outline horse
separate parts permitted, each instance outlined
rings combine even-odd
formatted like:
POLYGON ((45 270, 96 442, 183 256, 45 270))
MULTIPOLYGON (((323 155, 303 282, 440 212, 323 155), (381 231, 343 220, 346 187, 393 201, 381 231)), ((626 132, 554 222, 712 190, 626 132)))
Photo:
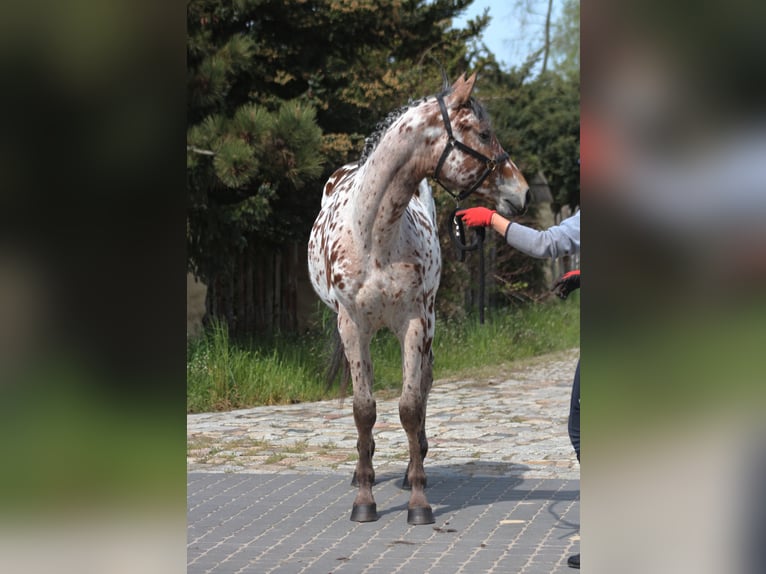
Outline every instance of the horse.
POLYGON ((417 525, 434 523, 433 511, 425 495, 426 477, 423 462, 429 448, 425 431, 426 403, 433 381, 431 348, 435 329, 435 299, 441 274, 441 258, 433 194, 426 178, 431 177, 459 201, 471 194, 495 201, 497 211, 506 215, 523 211, 529 200, 529 188, 523 176, 497 140, 484 107, 471 96, 477 76, 474 72, 467 80, 464 73, 451 87, 447 81, 441 93, 416 100, 390 113, 367 139, 358 163, 346 164, 335 171, 324 185, 320 211, 311 230, 308 246, 309 277, 319 298, 337 314, 337 327, 353 385, 353 412, 357 433, 358 460, 352 484, 359 485, 350 520, 365 523, 379 519, 372 489, 375 477, 372 461, 375 446, 372 430, 376 420, 370 341, 380 328, 389 328, 399 339, 402 358, 402 388, 399 404, 399 417, 408 439, 409 461, 403 486, 410 489, 407 523, 417 525))

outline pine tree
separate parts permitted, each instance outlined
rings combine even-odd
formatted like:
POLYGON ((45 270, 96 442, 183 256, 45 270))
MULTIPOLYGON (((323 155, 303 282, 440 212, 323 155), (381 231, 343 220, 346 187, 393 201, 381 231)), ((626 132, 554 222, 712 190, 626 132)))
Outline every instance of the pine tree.
POLYGON ((244 264, 246 258, 255 256, 258 244, 280 236, 290 238, 289 228, 275 223, 275 205, 280 196, 299 196, 312 192, 305 187, 322 171, 321 130, 316 122, 316 111, 309 103, 292 100, 259 101, 252 97, 252 80, 259 47, 247 14, 258 2, 220 2, 193 0, 188 7, 188 94, 187 171, 189 197, 188 214, 189 268, 208 285, 208 315, 223 317, 234 331, 243 332, 254 324, 255 314, 251 312, 248 320, 247 284, 253 281, 254 271, 252 263, 244 264))
POLYGON ((467 69, 465 39, 480 32, 480 22, 468 31, 449 30, 452 18, 472 0, 401 1, 397 0, 192 0, 187 4, 187 115, 188 247, 189 269, 208 285, 207 316, 224 318, 235 333, 296 328, 296 275, 302 264, 305 242, 321 198, 322 182, 337 166, 357 158, 365 137, 391 109, 441 86, 440 72, 430 56, 441 62, 452 78, 467 69))

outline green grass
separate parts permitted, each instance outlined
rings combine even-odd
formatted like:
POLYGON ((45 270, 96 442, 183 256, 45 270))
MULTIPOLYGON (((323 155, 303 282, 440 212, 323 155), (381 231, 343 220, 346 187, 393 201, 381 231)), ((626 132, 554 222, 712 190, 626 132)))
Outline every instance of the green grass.
MULTIPOLYGON (((324 375, 332 351, 329 321, 324 321, 325 327, 322 331, 302 336, 281 336, 265 341, 236 342, 230 339, 223 325, 215 325, 201 336, 189 342, 187 350, 187 412, 204 412, 270 404, 284 404, 338 397, 337 385, 328 389, 324 382, 324 375)), ((438 320, 433 348, 435 357, 434 374, 436 379, 464 376, 483 376, 514 361, 550 352, 579 346, 579 296, 575 295, 565 302, 553 301, 524 308, 492 311, 482 326, 475 317, 462 322, 446 322, 438 320)), ((391 333, 384 329, 374 337, 371 348, 373 360, 376 392, 397 392, 401 384, 401 359, 399 343, 391 333)))
POLYGON ((455 324, 438 325, 434 343, 434 375, 436 379, 485 374, 511 362, 550 352, 579 346, 579 300, 572 299, 562 303, 558 301, 534 305, 521 309, 511 309, 496 313, 482 325, 476 320, 455 324))
POLYGON ((279 404, 318 400, 326 397, 327 392, 322 382, 323 357, 328 356, 316 347, 321 344, 320 338, 278 338, 268 343, 251 342, 243 344, 232 341, 223 325, 217 323, 209 331, 190 343, 187 350, 187 409, 192 412, 223 410, 263 404, 279 404))

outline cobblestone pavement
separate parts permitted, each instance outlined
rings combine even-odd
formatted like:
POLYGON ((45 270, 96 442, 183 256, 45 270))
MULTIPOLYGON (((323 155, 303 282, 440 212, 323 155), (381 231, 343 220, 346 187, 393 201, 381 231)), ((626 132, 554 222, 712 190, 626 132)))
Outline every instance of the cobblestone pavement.
POLYGON ((355 492, 349 483, 356 463, 356 434, 350 400, 246 409, 222 413, 195 414, 187 416, 189 529, 188 572, 303 572, 307 573, 486 572, 548 573, 573 571, 566 567, 566 555, 579 551, 579 467, 568 438, 567 421, 572 377, 580 349, 574 349, 513 364, 494 380, 436 380, 429 398, 427 424, 429 450, 425 465, 429 483, 427 494, 437 522, 430 526, 409 526, 406 522, 407 493, 397 488, 407 464, 406 438, 398 419, 398 398, 377 398, 376 449, 374 463, 378 482, 374 490, 381 520, 361 525, 348 520, 355 492))
MULTIPOLYGON (((460 474, 477 475, 488 471, 530 478, 579 478, 579 467, 568 438, 567 423, 572 378, 579 351, 575 349, 522 362, 501 379, 485 381, 435 381, 429 397, 426 429, 429 441, 426 469, 435 465, 451 467, 460 474)), ((188 466, 189 471, 266 473, 292 471, 327 472, 352 475, 356 459, 356 434, 350 397, 341 405, 338 400, 293 405, 253 408, 220 413, 196 414, 187 416, 188 466)), ((408 459, 406 436, 399 422, 398 398, 377 401, 378 416, 374 431, 376 446, 374 465, 379 473, 405 468, 408 459)))

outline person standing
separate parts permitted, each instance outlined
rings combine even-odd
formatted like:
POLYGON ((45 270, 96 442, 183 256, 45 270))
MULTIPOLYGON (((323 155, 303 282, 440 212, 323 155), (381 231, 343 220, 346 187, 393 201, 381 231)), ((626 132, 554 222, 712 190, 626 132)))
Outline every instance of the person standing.
MULTIPOLYGON (((493 210, 483 207, 474 207, 457 211, 455 215, 462 218, 463 222, 471 227, 490 227, 504 238, 510 246, 532 257, 555 259, 562 256, 580 254, 580 211, 565 219, 560 224, 541 231, 510 221, 493 210)), ((568 434, 579 463, 580 459, 580 363, 579 358, 573 379, 568 422, 568 434)), ((580 269, 563 274, 554 284, 551 290, 564 300, 574 290, 580 288, 580 269)), ((580 553, 568 557, 569 567, 580 569, 580 553)))

